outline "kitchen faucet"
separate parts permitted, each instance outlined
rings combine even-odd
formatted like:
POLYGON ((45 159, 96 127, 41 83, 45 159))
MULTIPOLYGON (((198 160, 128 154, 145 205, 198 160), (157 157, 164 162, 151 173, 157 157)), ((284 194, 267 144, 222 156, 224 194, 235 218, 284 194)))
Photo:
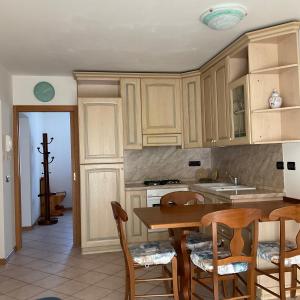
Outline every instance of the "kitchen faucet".
POLYGON ((234 183, 235 186, 237 186, 239 182, 238 177, 235 177, 230 174, 227 172, 226 173, 228 176, 231 182, 234 183))

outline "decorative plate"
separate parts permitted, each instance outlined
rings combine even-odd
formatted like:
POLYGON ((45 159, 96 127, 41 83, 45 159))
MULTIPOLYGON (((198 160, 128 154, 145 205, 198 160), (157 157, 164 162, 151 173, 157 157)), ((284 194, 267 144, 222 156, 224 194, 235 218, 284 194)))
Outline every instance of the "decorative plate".
POLYGON ((53 86, 48 82, 43 81, 38 83, 37 83, 34 88, 34 95, 39 101, 44 102, 48 102, 52 100, 54 98, 55 94, 55 90, 53 86))

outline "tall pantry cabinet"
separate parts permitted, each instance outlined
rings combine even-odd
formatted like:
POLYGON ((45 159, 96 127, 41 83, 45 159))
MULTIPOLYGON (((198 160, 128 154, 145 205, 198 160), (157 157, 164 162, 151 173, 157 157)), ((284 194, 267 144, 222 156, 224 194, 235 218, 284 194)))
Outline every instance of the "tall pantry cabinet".
POLYGON ((121 98, 78 98, 79 112, 79 129, 80 151, 81 193, 81 203, 82 253, 89 253, 114 250, 119 249, 119 239, 112 213, 110 201, 118 201, 123 207, 125 203, 124 184, 123 149, 123 134, 122 111, 122 103, 121 98))

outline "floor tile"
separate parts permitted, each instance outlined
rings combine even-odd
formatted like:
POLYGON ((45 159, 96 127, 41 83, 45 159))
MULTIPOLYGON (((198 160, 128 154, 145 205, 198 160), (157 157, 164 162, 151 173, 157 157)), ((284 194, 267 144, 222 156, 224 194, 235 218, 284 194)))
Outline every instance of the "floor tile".
POLYGON ((51 275, 41 280, 34 282, 34 285, 36 285, 43 288, 47 289, 51 289, 67 281, 69 279, 54 275, 51 275))
POLYGON ((69 280, 53 288, 52 290, 68 295, 72 295, 82 290, 88 286, 88 284, 80 282, 73 280, 69 280))
POLYGON ((32 297, 44 291, 45 290, 41 288, 33 285, 25 285, 25 286, 18 288, 7 294, 10 296, 16 299, 20 300, 24 300, 32 297))
POLYGON ((82 290, 74 295, 76 297, 83 300, 96 300, 101 299, 107 295, 112 293, 112 290, 111 290, 96 286, 92 285, 94 286, 90 286, 82 290))

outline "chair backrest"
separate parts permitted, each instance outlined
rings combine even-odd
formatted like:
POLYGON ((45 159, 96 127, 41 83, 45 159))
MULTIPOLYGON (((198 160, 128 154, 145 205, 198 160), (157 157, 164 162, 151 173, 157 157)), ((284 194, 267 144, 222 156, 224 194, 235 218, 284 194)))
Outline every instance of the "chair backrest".
POLYGON ((298 223, 300 223, 300 205, 293 205, 281 208, 272 211, 269 216, 269 219, 273 221, 279 220, 280 222, 280 260, 284 265, 284 259, 299 255, 300 255, 300 229, 298 232, 296 236, 296 248, 291 250, 286 250, 285 246, 286 242, 285 226, 285 222, 288 220, 292 220, 298 223))
POLYGON ((213 212, 206 215, 202 218, 202 222, 204 226, 212 226, 213 250, 213 259, 214 271, 217 271, 217 266, 238 262, 243 262, 252 263, 254 266, 256 262, 256 257, 258 238, 258 222, 262 214, 260 209, 248 208, 237 208, 235 209, 230 209, 213 212), (229 249, 231 253, 231 256, 222 259, 218 259, 218 235, 217 228, 218 224, 222 224, 227 226, 233 230, 233 235, 229 245, 229 249), (245 243, 242 234, 242 230, 248 227, 253 224, 252 241, 251 254, 247 257, 243 252, 245 243))
POLYGON ((126 212, 118 202, 112 200, 111 204, 114 218, 116 222, 117 226, 118 234, 119 234, 120 242, 127 266, 132 262, 132 258, 128 248, 128 245, 125 232, 124 229, 124 224, 122 223, 126 223, 128 220, 128 216, 126 212))
POLYGON ((163 206, 183 205, 190 205, 203 203, 204 199, 204 197, 200 194, 195 192, 185 191, 179 191, 175 192, 172 192, 165 195, 160 199, 160 205, 163 206))

